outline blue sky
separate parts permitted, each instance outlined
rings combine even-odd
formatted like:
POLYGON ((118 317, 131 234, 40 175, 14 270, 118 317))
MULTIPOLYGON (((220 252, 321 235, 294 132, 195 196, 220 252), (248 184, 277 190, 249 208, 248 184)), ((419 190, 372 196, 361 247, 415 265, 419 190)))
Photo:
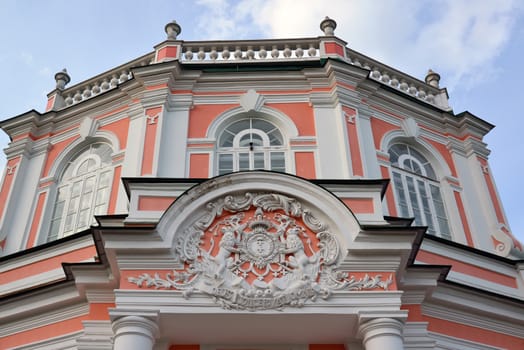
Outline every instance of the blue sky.
MULTIPOLYGON (((124 1, 0 0, 0 97, 0 119, 7 119, 32 109, 44 111, 46 94, 54 88, 54 73, 67 67, 74 84, 154 50, 153 46, 165 39, 164 25, 174 19, 182 26, 181 40, 197 40, 318 36, 320 20, 327 15, 337 21, 336 35, 347 41, 349 47, 422 79, 429 68, 441 74, 441 85, 448 88, 451 108, 457 113, 467 110, 497 127, 484 139, 491 151, 490 164, 513 233, 524 242, 524 216, 520 203, 524 195, 521 179, 524 172, 524 114, 522 110, 524 71, 521 66, 524 55, 524 2, 517 0, 329 0, 252 0, 142 1, 128 0, 124 1)), ((0 145, 4 149, 9 139, 1 134, 0 145)), ((0 159, 0 169, 6 160, 0 159)))

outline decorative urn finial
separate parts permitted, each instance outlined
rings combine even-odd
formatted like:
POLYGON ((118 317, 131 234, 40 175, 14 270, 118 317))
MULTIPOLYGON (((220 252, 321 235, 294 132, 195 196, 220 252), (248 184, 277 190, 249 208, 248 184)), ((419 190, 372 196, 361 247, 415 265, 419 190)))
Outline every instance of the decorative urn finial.
POLYGON ((333 36, 334 34, 334 30, 335 30, 337 26, 336 21, 335 21, 327 16, 326 16, 324 20, 320 23, 320 28, 324 33, 327 36, 333 36))
POLYGON ((167 35, 167 40, 176 40, 178 35, 181 33, 181 28, 179 24, 174 20, 165 25, 165 31, 167 35))
POLYGON ((68 84, 69 83, 71 79, 65 68, 63 70, 55 74, 54 79, 55 77, 56 85, 56 89, 60 90, 64 90, 67 83, 68 84))
POLYGON ((425 82, 430 85, 434 87, 439 88, 440 75, 429 69, 427 74, 425 78, 425 82))

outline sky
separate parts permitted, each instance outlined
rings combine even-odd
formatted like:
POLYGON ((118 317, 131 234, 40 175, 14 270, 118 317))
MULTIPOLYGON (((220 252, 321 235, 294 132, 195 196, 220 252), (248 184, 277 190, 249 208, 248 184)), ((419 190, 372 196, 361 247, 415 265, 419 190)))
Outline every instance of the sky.
MULTIPOLYGON (((336 35, 346 41, 349 47, 418 78, 423 79, 429 67, 441 75, 440 86, 448 89, 451 107, 456 114, 466 110, 497 126, 484 138, 491 152, 490 165, 512 232, 524 242, 524 211, 520 205, 524 192, 520 176, 524 171, 524 114, 522 110, 524 69, 520 66, 524 60, 524 1, 520 0, 280 0, 158 0, 154 1, 114 0, 67 1, 63 0, 0 0, 0 121, 34 109, 43 112, 47 100, 46 95, 55 87, 54 74, 66 67, 72 79, 70 86, 152 51, 154 46, 165 39, 164 25, 174 19, 182 26, 181 40, 246 39, 306 37, 322 35, 318 25, 326 15, 337 21, 336 35)), ((0 148, 5 148, 9 140, 0 130, 0 148)), ((0 157, 0 170, 5 166, 5 155, 0 157)))

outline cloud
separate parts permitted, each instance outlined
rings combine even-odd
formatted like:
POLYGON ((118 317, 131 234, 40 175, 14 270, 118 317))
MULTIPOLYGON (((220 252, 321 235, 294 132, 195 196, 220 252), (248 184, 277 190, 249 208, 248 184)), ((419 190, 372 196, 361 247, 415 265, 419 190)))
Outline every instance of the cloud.
POLYGON ((390 0, 386 1, 370 0, 331 0, 327 3, 316 0, 242 0, 238 1, 218 0, 199 0, 198 4, 204 9, 198 21, 203 38, 230 39, 245 38, 252 33, 261 33, 265 36, 278 38, 322 35, 318 24, 327 15, 337 21, 336 35, 347 41, 349 47, 420 78, 431 68, 439 72, 450 91, 458 84, 474 85, 498 75, 492 64, 511 37, 517 17, 522 15, 522 4, 516 0, 477 0, 473 2, 469 0, 390 0))

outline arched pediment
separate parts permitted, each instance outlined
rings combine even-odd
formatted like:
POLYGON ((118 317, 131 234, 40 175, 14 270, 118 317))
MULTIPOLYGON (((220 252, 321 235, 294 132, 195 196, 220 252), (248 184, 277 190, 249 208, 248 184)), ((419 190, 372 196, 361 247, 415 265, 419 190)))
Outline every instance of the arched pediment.
POLYGON ((306 180, 286 174, 261 171, 233 173, 208 180, 193 187, 180 196, 166 211, 157 225, 157 232, 166 242, 170 242, 178 267, 164 278, 145 275, 129 279, 134 283, 181 290, 188 296, 195 292, 209 295, 222 306, 229 309, 251 310, 278 309, 289 306, 300 306, 308 301, 328 297, 335 290, 387 287, 391 281, 361 279, 355 280, 337 269, 345 258, 348 246, 360 229, 358 221, 348 208, 335 196, 323 188, 306 180))

